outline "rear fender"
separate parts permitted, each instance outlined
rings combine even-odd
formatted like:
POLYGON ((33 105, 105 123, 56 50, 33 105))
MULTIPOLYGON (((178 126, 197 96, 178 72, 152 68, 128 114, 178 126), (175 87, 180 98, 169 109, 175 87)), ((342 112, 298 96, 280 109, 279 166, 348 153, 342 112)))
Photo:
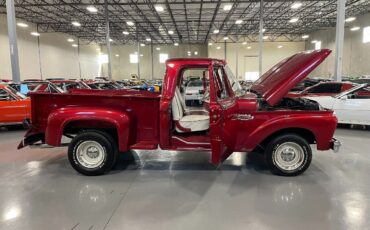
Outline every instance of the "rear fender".
MULTIPOLYGON (((61 146, 61 140, 65 127, 72 122, 83 122, 90 121, 94 124, 99 124, 99 122, 106 123, 110 124, 117 132, 119 149, 122 152, 127 151, 129 147, 130 133, 129 117, 126 113, 121 111, 104 108, 80 107, 76 108, 61 108, 54 111, 49 115, 47 128, 45 134, 45 142, 50 145, 55 146, 61 146)), ((101 128, 101 127, 93 125, 88 129, 97 129, 101 128)))
POLYGON ((317 116, 288 116, 279 117, 275 119, 268 120, 252 132, 247 139, 247 143, 245 146, 248 151, 252 151, 254 149, 265 140, 275 134, 281 132, 300 129, 299 130, 311 133, 315 139, 317 146, 317 150, 326 150, 330 149, 331 142, 336 126, 337 122, 336 117, 332 116, 318 114, 317 116))

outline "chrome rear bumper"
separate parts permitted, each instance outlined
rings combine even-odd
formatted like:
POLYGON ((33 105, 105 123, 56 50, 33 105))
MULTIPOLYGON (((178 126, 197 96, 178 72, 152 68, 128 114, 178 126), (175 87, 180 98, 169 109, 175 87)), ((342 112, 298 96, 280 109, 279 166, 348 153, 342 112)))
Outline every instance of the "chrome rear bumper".
POLYGON ((334 138, 333 138, 331 142, 331 148, 335 153, 338 152, 341 146, 342 145, 340 141, 334 138))

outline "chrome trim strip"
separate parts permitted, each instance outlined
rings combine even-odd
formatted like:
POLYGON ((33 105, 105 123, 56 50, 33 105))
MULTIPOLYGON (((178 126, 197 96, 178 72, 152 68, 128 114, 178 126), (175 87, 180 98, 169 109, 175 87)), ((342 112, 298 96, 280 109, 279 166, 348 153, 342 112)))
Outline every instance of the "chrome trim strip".
POLYGON ((210 146, 210 143, 200 142, 189 142, 182 139, 178 137, 174 136, 171 137, 175 139, 176 139, 186 144, 194 145, 197 144, 202 144, 206 145, 209 144, 210 146))

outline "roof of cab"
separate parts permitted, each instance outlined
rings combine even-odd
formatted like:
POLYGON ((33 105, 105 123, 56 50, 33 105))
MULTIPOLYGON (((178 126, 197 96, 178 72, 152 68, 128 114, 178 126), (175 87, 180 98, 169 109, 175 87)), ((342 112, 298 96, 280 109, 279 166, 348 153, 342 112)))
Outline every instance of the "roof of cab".
POLYGON ((223 64, 225 64, 225 61, 221 59, 207 58, 171 58, 173 59, 168 59, 166 60, 166 64, 172 63, 175 64, 185 64, 207 65, 211 64, 213 62, 219 62, 223 64))

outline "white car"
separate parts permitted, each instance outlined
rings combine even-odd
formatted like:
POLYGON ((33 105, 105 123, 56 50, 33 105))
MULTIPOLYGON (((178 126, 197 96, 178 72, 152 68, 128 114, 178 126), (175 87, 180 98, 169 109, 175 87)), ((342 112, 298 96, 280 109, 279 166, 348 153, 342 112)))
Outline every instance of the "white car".
POLYGON ((322 107, 330 109, 334 111, 338 119, 338 123, 349 124, 370 125, 370 90, 367 86, 367 84, 362 84, 341 93, 335 96, 305 97, 318 102, 322 107))
POLYGON ((202 100, 204 95, 204 89, 203 82, 200 80, 192 80, 187 83, 184 94, 185 104, 189 107, 192 103, 197 102, 199 105, 202 104, 202 100))

